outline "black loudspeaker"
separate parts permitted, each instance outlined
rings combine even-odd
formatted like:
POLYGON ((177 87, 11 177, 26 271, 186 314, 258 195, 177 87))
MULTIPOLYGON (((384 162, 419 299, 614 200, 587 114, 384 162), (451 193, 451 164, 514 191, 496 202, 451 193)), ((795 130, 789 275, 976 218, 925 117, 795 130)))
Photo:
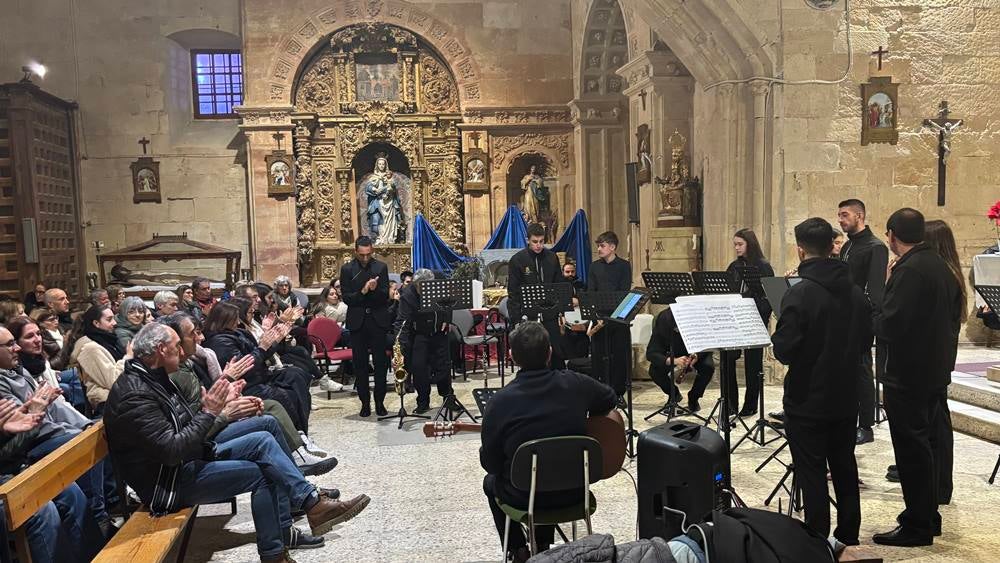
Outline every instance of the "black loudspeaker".
POLYGON ((664 510, 664 506, 686 513, 686 525, 702 522, 715 509, 728 508, 728 496, 723 489, 726 476, 730 470, 728 451, 724 440, 717 432, 697 424, 675 421, 641 432, 638 441, 638 525, 640 538, 662 537, 667 540, 683 533, 681 527, 683 518, 678 514, 664 510))
POLYGON ((626 184, 628 199, 628 222, 637 224, 640 222, 639 217, 639 186, 637 178, 638 163, 632 162, 625 164, 626 180, 626 184))

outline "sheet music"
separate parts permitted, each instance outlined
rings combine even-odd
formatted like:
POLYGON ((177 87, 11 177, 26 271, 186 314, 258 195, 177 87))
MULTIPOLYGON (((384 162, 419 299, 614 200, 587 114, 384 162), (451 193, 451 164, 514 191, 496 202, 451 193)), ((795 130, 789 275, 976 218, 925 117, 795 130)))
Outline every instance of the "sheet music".
POLYGON ((483 282, 478 280, 472 280, 473 302, 473 309, 483 309, 483 282))
POLYGON ((735 295, 679 296, 677 302, 670 306, 688 352, 693 353, 718 349, 735 349, 756 348, 771 345, 770 337, 753 300, 735 295))

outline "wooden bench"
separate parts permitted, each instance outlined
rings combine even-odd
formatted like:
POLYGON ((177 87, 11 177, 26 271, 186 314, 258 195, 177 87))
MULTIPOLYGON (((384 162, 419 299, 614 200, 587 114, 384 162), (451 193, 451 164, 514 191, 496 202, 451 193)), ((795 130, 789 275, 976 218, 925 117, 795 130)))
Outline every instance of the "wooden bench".
MULTIPOLYGON (((23 526, 32 515, 105 457, 109 451, 102 420, 96 423, 7 482, 0 486, 0 498, 3 502, 7 528, 14 531, 17 558, 20 563, 29 563, 31 559, 23 526)), ((139 560, 163 562, 179 538, 182 540, 177 560, 182 561, 198 507, 189 508, 161 517, 153 517, 144 506, 133 514, 94 560, 102 562, 139 560)))

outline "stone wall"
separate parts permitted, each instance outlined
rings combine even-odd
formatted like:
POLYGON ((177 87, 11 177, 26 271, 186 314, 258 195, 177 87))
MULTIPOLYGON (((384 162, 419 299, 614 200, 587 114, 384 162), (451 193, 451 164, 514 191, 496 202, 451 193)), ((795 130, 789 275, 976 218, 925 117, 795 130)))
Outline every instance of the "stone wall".
MULTIPOLYGON (((34 80, 46 91, 79 103, 84 234, 88 250, 88 271, 97 270, 93 244, 99 240, 106 252, 149 239, 153 233, 176 234, 243 251, 243 265, 248 264, 248 246, 245 172, 232 142, 238 133, 237 120, 193 120, 189 48, 240 48, 238 0, 175 0, 156 2, 37 0, 6 5, 0 24, 0 79, 13 82, 21 77, 20 67, 31 59, 45 64, 50 71, 44 80, 34 80), (150 149, 160 163, 163 203, 133 203, 130 164, 143 151, 137 141, 144 136, 151 140, 150 149)), ((150 264, 160 271, 190 271, 184 264, 150 264)), ((207 269, 214 278, 224 272, 224 267, 207 269)))

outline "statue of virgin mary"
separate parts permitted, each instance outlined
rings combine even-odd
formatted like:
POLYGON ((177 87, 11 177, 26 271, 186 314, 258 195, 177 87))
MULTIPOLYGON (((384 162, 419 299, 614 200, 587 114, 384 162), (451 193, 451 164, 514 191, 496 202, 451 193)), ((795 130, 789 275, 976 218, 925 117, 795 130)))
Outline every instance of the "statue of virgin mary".
POLYGON ((374 170, 363 186, 367 201, 367 213, 369 224, 369 232, 376 245, 397 243, 403 221, 397 182, 393 173, 389 168, 387 159, 380 155, 376 160, 374 170))

